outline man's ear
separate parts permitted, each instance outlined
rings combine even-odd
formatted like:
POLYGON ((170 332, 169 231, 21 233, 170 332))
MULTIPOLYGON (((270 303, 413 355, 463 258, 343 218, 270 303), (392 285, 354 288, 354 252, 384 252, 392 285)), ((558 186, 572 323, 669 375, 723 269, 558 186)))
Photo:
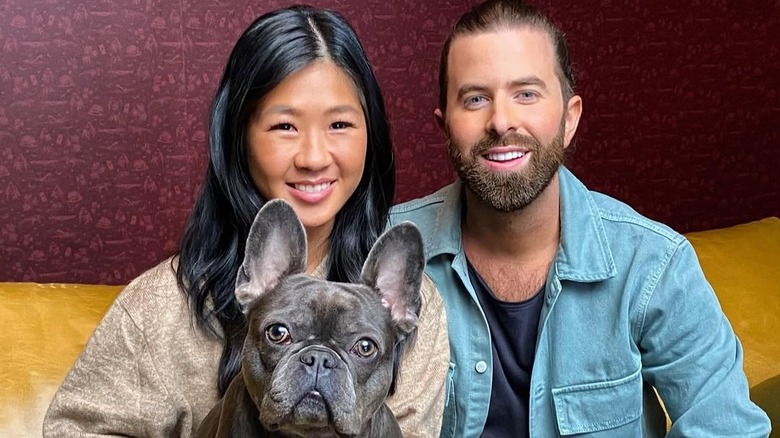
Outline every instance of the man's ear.
POLYGON ((564 119, 565 123, 564 132, 564 147, 568 147, 572 140, 576 132, 582 112, 582 97, 575 95, 568 100, 565 110, 566 111, 564 119))
POLYGON ((444 115, 441 109, 437 108, 434 110, 434 114, 436 121, 437 125, 441 131, 446 133, 446 123, 444 115))

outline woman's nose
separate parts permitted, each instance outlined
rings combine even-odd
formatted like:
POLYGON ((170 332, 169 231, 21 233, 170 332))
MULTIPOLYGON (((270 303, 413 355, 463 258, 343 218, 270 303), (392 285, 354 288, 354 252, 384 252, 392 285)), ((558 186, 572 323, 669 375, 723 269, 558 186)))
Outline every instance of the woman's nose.
POLYGON ((318 170, 329 166, 333 160, 328 145, 328 141, 323 134, 315 133, 310 133, 305 136, 300 145, 299 151, 296 155, 294 163, 296 167, 311 170, 318 170))

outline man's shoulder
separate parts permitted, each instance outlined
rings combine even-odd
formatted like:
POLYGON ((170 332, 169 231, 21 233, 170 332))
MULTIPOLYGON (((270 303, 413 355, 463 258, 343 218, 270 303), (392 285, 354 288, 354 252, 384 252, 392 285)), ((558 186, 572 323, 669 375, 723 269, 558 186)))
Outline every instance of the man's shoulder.
POLYGON ((608 195, 592 191, 591 194, 605 229, 620 233, 638 234, 655 236, 656 238, 667 241, 674 244, 681 242, 684 238, 682 235, 667 225, 647 217, 637 211, 629 205, 608 195))
POLYGON ((401 203, 393 206, 390 212, 390 224, 392 225, 404 221, 410 221, 414 222, 419 226, 436 217, 440 212, 441 208, 445 201, 454 189, 454 182, 428 195, 401 203))
POLYGON ((443 253, 457 253, 460 243, 460 197, 462 185, 457 181, 427 196, 399 204, 392 208, 388 222, 390 226, 406 221, 414 223, 422 235, 425 243, 426 257, 429 259, 443 253))
POLYGON ((681 242, 684 238, 669 226, 645 216, 626 203, 606 194, 589 189, 570 171, 563 166, 561 173, 561 201, 563 226, 571 233, 579 234, 585 230, 595 230, 611 241, 622 240, 624 244, 637 235, 657 239, 674 244, 681 242))

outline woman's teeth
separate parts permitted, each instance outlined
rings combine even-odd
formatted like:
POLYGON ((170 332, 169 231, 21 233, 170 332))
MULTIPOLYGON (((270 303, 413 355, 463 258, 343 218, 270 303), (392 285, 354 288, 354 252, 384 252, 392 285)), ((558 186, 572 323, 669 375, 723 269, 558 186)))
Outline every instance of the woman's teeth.
POLYGON ((298 184, 294 185, 295 189, 301 191, 309 193, 316 193, 324 190, 329 187, 332 183, 323 183, 314 185, 298 184))

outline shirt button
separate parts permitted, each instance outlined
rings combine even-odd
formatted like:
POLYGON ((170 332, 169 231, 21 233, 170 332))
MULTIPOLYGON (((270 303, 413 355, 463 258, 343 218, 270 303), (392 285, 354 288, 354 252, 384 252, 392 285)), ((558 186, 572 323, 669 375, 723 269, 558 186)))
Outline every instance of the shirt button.
POLYGON ((487 368, 487 363, 484 361, 478 361, 476 364, 475 368, 476 372, 481 374, 486 372, 487 368))

